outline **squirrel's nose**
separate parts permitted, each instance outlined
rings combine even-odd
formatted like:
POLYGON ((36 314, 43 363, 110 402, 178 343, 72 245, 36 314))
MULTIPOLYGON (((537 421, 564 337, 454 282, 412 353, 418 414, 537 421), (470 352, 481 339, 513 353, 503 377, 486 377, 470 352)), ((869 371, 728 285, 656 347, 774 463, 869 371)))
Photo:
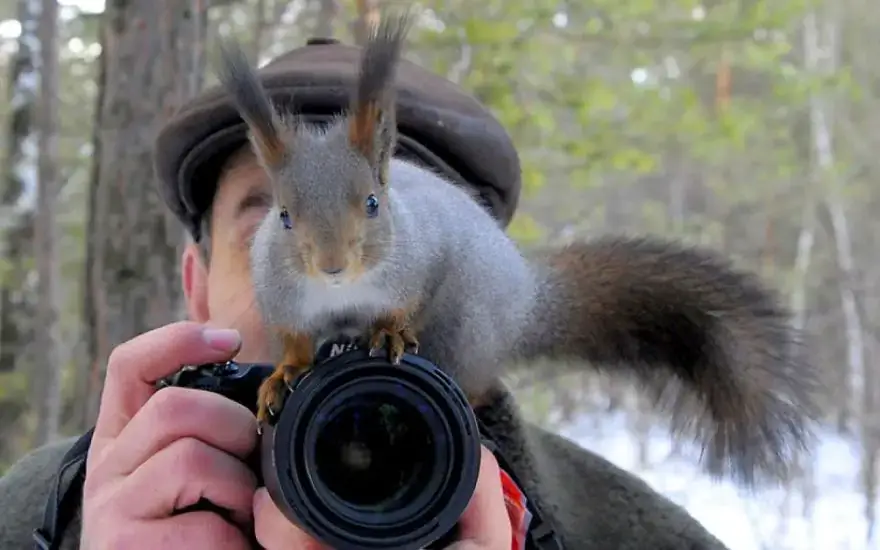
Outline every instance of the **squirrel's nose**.
POLYGON ((325 274, 330 275, 336 275, 342 272, 343 268, 342 267, 334 266, 335 267, 323 268, 322 269, 322 270, 325 274))

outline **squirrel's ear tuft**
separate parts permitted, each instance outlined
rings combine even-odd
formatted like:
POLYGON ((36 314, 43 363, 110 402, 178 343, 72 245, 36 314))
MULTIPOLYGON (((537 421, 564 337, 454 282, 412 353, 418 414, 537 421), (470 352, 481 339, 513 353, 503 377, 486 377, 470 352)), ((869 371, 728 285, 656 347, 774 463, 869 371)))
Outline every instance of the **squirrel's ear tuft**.
POLYGON ((230 95, 233 103, 248 127, 250 141, 260 161, 268 168, 275 168, 282 164, 287 154, 287 148, 282 136, 281 122, 266 93, 241 47, 236 43, 230 41, 220 44, 221 60, 219 74, 220 83, 230 95))
POLYGON ((408 29, 409 21, 408 12, 392 17, 383 17, 379 25, 375 27, 363 51, 357 87, 351 109, 348 138, 351 146, 368 160, 377 172, 381 184, 387 184, 387 169, 397 141, 395 108, 396 98, 394 87, 397 66, 408 29))
POLYGON ((260 128, 252 127, 249 133, 249 140, 255 153, 263 165, 268 168, 276 168, 282 164, 286 156, 287 149, 280 135, 277 131, 267 132, 260 128))

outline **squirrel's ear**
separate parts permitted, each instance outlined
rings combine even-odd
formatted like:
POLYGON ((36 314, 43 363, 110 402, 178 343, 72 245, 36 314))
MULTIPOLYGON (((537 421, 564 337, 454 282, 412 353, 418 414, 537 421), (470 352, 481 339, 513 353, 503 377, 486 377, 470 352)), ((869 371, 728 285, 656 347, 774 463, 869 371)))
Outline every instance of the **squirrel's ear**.
POLYGON ((388 184, 388 176, 391 159, 393 155, 397 140, 397 133, 395 112, 392 98, 392 105, 379 110, 375 142, 375 168, 377 171, 379 184, 384 187, 388 184))
POLYGON ((364 104, 356 104, 350 118, 348 138, 351 146, 367 159, 379 175, 379 182, 382 186, 387 184, 387 171, 397 140, 396 118, 393 94, 389 90, 381 100, 374 101, 364 104))
POLYGON ((373 32, 363 51, 355 97, 352 103, 348 137, 351 146, 368 160, 377 173, 381 185, 387 185, 388 167, 397 141, 395 75, 402 48, 408 29, 408 11, 396 17, 384 17, 373 32))
POLYGON ((232 102, 249 129, 249 139, 259 160, 266 168, 275 168, 282 164, 286 156, 287 148, 283 138, 282 122, 260 81, 241 47, 234 41, 225 41, 220 43, 221 62, 218 76, 222 85, 230 96, 232 102))

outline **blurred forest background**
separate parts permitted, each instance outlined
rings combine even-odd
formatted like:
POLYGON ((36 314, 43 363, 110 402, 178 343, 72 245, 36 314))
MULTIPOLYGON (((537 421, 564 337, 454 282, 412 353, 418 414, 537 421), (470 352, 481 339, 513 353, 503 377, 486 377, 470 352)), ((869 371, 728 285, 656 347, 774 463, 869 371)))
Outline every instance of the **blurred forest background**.
MULTIPOLYGON (((830 397, 824 407, 828 433, 849 443, 857 459, 851 478, 860 490, 860 516, 874 519, 880 439, 880 344, 880 247, 869 244, 880 227, 880 79, 880 3, 867 0, 468 0, 411 1, 419 15, 406 56, 463 85, 493 110, 520 147, 526 186, 511 233, 527 247, 604 233, 655 233, 715 247, 782 290, 796 313, 793 323, 808 330, 812 356, 823 366, 830 397)), ((213 70, 218 36, 238 36, 259 64, 317 35, 357 42, 378 4, 365 0, 107 0, 0 0, 0 61, 3 70, 0 113, 0 472, 27 450, 60 436, 78 433, 93 423, 105 358, 116 343, 181 316, 177 263, 185 232, 163 209, 154 191, 150 149, 155 130, 183 101, 214 81, 213 70)), ((553 428, 589 412, 634 411, 629 428, 637 435, 661 419, 624 383, 585 376, 542 385, 517 379, 532 418, 553 428)), ((803 461, 803 480, 793 485, 807 506, 819 493, 811 461, 803 461)))

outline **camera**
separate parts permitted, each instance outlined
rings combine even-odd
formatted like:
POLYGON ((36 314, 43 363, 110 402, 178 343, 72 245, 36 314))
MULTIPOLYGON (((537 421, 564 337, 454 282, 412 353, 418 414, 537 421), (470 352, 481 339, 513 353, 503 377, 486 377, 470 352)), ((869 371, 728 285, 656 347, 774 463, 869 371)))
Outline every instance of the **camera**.
MULTIPOLYGON (((349 338, 328 341, 318 349, 313 366, 290 384, 283 404, 269 425, 262 426, 260 445, 250 463, 259 480, 288 519, 330 547, 342 550, 392 548, 404 550, 442 547, 455 539, 457 524, 475 489, 480 463, 481 433, 466 397, 454 380, 431 362, 415 354, 405 353, 399 364, 392 364, 385 355, 373 357, 363 344, 349 338)), ((219 393, 256 411, 258 387, 274 371, 274 365, 231 362, 185 367, 159 385, 202 389, 219 393)))

